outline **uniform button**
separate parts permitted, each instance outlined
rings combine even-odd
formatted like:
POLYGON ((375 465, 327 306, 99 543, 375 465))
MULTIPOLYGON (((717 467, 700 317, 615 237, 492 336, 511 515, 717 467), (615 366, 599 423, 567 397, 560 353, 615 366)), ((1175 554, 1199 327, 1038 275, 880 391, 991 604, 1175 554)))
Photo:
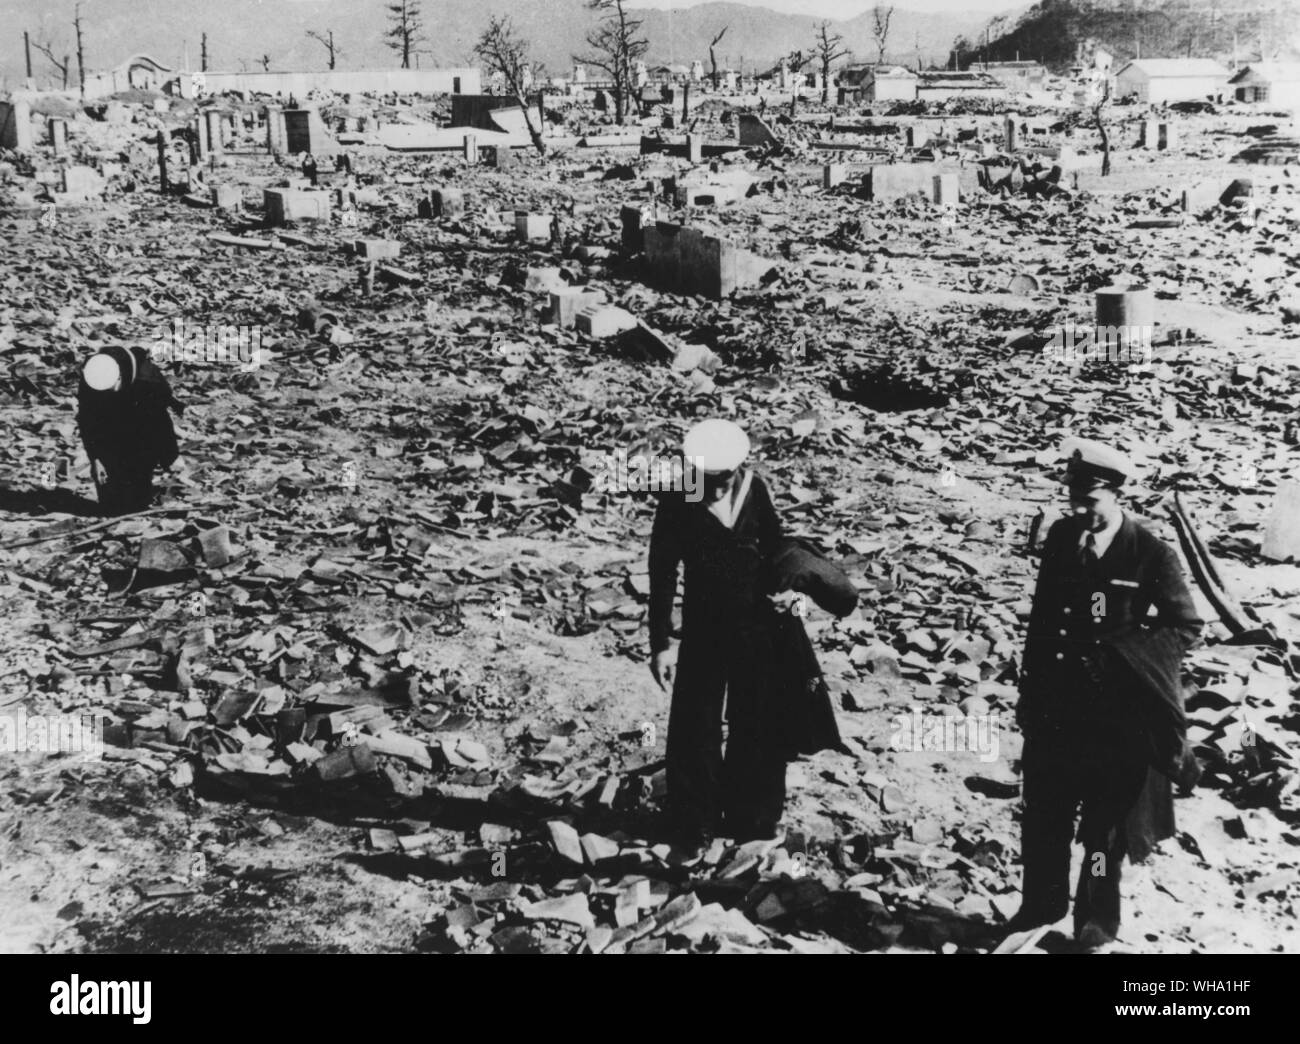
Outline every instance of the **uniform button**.
POLYGON ((1056 655, 1056 659, 1059 660, 1063 660, 1064 658, 1064 654, 1058 652, 1056 655))
POLYGON ((1101 622, 1101 618, 1099 617, 1095 617, 1093 618, 1094 624, 1100 624, 1101 622))
POLYGON ((1068 606, 1063 609, 1063 614, 1065 615, 1069 615, 1071 614, 1071 610, 1068 606))
POLYGON ((1067 631, 1066 629, 1062 629, 1059 631, 1059 635, 1063 637, 1067 636, 1067 631))

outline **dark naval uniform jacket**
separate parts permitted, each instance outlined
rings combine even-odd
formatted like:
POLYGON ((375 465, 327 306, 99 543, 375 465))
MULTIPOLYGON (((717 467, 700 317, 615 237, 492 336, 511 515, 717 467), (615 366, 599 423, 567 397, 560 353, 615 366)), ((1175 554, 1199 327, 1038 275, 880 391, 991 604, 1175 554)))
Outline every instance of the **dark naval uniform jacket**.
MULTIPOLYGON (((1187 766, 1186 729, 1180 674, 1181 658, 1198 637, 1202 626, 1174 551, 1126 513, 1110 545, 1095 563, 1087 566, 1080 557, 1083 517, 1074 515, 1055 522, 1047 537, 1034 596, 1023 659, 1017 719, 1028 741, 1046 749, 1086 754, 1099 762, 1144 762, 1167 780, 1182 781, 1187 766)), ((1130 850, 1139 861, 1155 840, 1172 834, 1172 794, 1167 784, 1149 787, 1129 818, 1130 850)))

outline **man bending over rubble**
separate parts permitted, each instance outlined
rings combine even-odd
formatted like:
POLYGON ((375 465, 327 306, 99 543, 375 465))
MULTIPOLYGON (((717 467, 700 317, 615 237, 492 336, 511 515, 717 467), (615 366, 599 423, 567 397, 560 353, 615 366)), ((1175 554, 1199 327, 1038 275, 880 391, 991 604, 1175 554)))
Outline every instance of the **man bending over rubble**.
POLYGON ((149 508, 153 495, 153 469, 168 466, 179 456, 176 435, 168 409, 181 410, 166 379, 143 347, 124 348, 113 346, 91 357, 84 365, 79 383, 77 422, 90 464, 102 512, 107 515, 127 514, 149 508))
POLYGON ((1094 948, 1115 940, 1120 924, 1120 865, 1125 857, 1141 863, 1159 841, 1175 833, 1171 780, 1186 788, 1194 784, 1200 768, 1187 746, 1180 674, 1181 660, 1203 627, 1185 584, 1176 553, 1122 510, 1119 489, 1134 470, 1125 455, 1092 441, 1078 440, 1065 475, 1072 514, 1054 523, 1047 536, 1031 610, 1016 715, 1025 737, 1023 757, 1024 809, 1022 824, 1023 900, 1011 928, 1022 930, 1055 923, 1067 913, 1071 841, 1076 811, 1081 811, 1079 834, 1085 852, 1074 901, 1074 935, 1085 947, 1094 948))

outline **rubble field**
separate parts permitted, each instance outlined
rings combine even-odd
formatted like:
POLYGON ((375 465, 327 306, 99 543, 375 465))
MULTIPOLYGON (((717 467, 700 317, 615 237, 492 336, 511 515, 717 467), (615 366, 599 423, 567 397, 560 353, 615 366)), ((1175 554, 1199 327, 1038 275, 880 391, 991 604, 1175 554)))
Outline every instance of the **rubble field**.
MULTIPOLYGON (((863 117, 813 106, 758 121, 772 141, 739 146, 736 112, 710 101, 682 135, 601 146, 590 110, 562 114, 576 132, 543 158, 523 147, 491 161, 349 143, 350 173, 322 161, 316 185, 263 143, 251 104, 238 134, 200 166, 169 158, 170 192, 160 193, 156 139, 184 125, 135 99, 116 122, 72 117, 64 152, 0 153, 0 600, 0 715, 104 715, 103 757, 11 753, 0 759, 0 949, 24 952, 700 952, 997 951, 1019 901, 1019 737, 1011 715, 1039 540, 1064 506, 1053 465, 1071 433, 1118 444, 1142 466, 1130 506, 1178 547, 1167 504, 1177 492, 1255 641, 1243 645, 1198 590, 1206 637, 1186 660, 1189 717, 1206 775, 1177 805, 1179 835, 1125 875, 1121 951, 1296 952, 1299 887, 1300 503, 1273 553, 1262 552, 1300 463, 1300 176, 1289 118, 1238 110, 1158 116, 1178 124, 1176 146, 1140 148, 1145 110, 1109 111, 1112 174, 1101 177, 1098 132, 1082 117, 1039 119, 1009 155, 1001 116, 863 117), (601 487, 608 456, 671 453, 694 420, 716 414, 745 425, 786 529, 821 544, 858 585, 859 609, 838 621, 811 607, 806 622, 835 701, 845 748, 792 762, 782 839, 687 852, 664 843, 660 818, 668 702, 648 673, 646 556, 654 498, 601 487), (153 345, 185 411, 176 421, 182 452, 148 514, 102 521, 74 421, 78 366, 101 345, 153 345), (1059 331, 1093 323, 1098 289, 1144 286, 1155 299, 1148 362, 1063 358, 1059 331), (899 750, 900 720, 917 712, 1000 722, 986 751, 899 750), (924 163, 953 181, 878 198, 924 163)), ((1026 946, 1069 951, 1065 927, 1026 946)))

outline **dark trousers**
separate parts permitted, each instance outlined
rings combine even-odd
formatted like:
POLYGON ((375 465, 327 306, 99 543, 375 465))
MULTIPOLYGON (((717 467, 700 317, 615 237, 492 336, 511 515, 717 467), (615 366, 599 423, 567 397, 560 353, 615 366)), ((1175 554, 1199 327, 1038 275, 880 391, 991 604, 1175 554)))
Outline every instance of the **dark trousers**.
POLYGON ((772 731, 770 718, 761 712, 761 688, 743 671, 730 671, 724 656, 690 656, 684 642, 671 704, 667 745, 667 783, 669 808, 677 828, 683 831, 723 832, 738 839, 772 835, 784 808, 786 760, 772 731), (725 758, 723 752, 723 721, 724 698, 728 722, 725 758))
POLYGON ((153 462, 126 457, 115 459, 106 459, 102 461, 108 480, 101 484, 96 476, 95 480, 98 500, 103 514, 110 516, 128 514, 147 509, 150 505, 153 497, 153 462))
POLYGON ((1121 864, 1127 853, 1125 818, 1141 796, 1148 769, 1146 761, 1130 752, 1117 753, 1090 751, 1087 745, 1071 745, 1027 738, 1022 759, 1025 805, 1022 823, 1023 911, 1045 922, 1058 920, 1068 910, 1070 850, 1076 812, 1080 814, 1078 838, 1084 847, 1084 860, 1075 892, 1074 923, 1076 933, 1091 923, 1113 939, 1120 925, 1121 864))

